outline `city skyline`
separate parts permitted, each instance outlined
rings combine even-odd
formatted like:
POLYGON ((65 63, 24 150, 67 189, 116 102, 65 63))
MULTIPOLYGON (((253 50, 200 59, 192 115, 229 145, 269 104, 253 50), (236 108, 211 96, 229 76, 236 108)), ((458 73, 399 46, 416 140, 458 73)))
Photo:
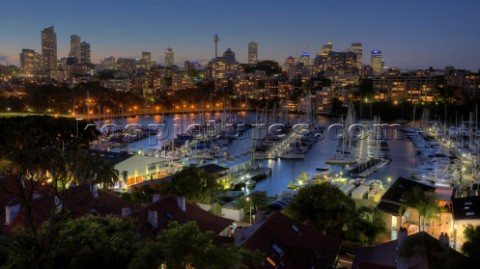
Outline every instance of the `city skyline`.
POLYGON ((57 36, 58 58, 68 57, 70 50, 70 36, 76 34, 83 40, 91 44, 92 62, 99 63, 101 59, 111 56, 140 59, 143 51, 152 51, 152 60, 164 64, 164 51, 170 46, 175 52, 175 64, 183 66, 184 60, 197 61, 204 64, 214 57, 215 50, 213 38, 216 33, 219 37, 218 52, 220 56, 228 47, 234 51, 238 60, 243 63, 247 63, 249 42, 255 42, 259 45, 258 60, 275 60, 282 64, 289 55, 297 58, 308 48, 312 55, 320 52, 323 45, 333 40, 333 51, 342 51, 350 47, 351 43, 360 42, 363 47, 363 63, 370 64, 370 50, 381 50, 386 66, 408 69, 435 67, 442 68, 448 65, 477 71, 480 67, 480 55, 477 51, 480 37, 475 31, 475 26, 480 24, 480 3, 473 1, 463 1, 461 6, 443 0, 432 3, 420 3, 409 0, 401 3, 386 3, 379 1, 370 1, 362 5, 350 0, 346 0, 325 4, 309 1, 296 2, 282 1, 257 3, 252 1, 228 3, 220 1, 169 3, 157 3, 151 0, 143 0, 133 3, 121 0, 98 2, 87 0, 75 10, 63 1, 49 1, 43 4, 32 1, 11 2, 3 6, 10 11, 0 18, 0 23, 11 26, 0 29, 2 40, 0 47, 0 63, 19 64, 19 54, 22 49, 32 49, 41 54, 40 31, 55 24, 55 31, 57 36))

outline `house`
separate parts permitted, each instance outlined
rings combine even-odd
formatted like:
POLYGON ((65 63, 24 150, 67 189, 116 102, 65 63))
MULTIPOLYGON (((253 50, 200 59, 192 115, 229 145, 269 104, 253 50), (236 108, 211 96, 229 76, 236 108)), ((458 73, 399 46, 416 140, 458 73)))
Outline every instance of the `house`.
POLYGON ((235 242, 251 250, 257 250, 265 254, 263 262, 258 266, 251 265, 251 268, 294 268, 298 269, 305 268, 333 268, 337 261, 337 256, 341 246, 342 240, 324 235, 310 222, 303 223, 296 221, 277 211, 271 214, 265 219, 263 217, 263 212, 257 212, 256 223, 248 227, 239 227, 235 229, 235 242))
POLYGON ((418 223, 418 211, 408 208, 403 214, 401 209, 405 206, 404 193, 405 193, 411 190, 416 186, 420 187, 424 191, 435 191, 435 187, 423 183, 419 181, 410 180, 405 178, 399 177, 390 187, 385 193, 376 207, 386 213, 387 217, 385 220, 387 229, 391 234, 391 239, 397 239, 397 230, 405 225, 409 226, 410 233, 417 232, 419 231, 418 223))
POLYGON ((234 221, 230 219, 224 218, 204 210, 195 204, 186 201, 185 197, 167 196, 162 198, 157 194, 153 196, 153 203, 144 208, 133 213, 132 218, 137 227, 138 233, 143 236, 155 238, 162 229, 166 229, 169 222, 174 221, 181 223, 185 223, 193 220, 199 227, 202 232, 211 231, 219 236, 231 236, 231 226, 234 221))
POLYGON ((407 230, 401 227, 398 233, 398 239, 374 246, 357 248, 351 269, 426 269, 430 268, 434 269, 443 268, 461 268, 465 261, 465 257, 453 249, 449 247, 449 240, 448 235, 443 234, 437 239, 424 232, 420 232, 412 235, 407 235, 407 230))
POLYGON ((464 235, 465 230, 468 225, 476 226, 480 225, 480 196, 469 196, 471 197, 457 198, 452 201, 453 214, 454 244, 457 249, 460 249, 463 244, 465 240, 464 235))
POLYGON ((54 192, 52 187, 47 184, 35 184, 32 188, 28 184, 22 183, 15 178, 11 177, 0 178, 0 207, 5 209, 0 211, 0 234, 11 234, 16 227, 21 226, 30 226, 39 227, 43 222, 47 221, 54 210, 61 209, 66 209, 75 217, 80 217, 91 214, 98 215, 109 215, 121 217, 127 216, 136 209, 135 205, 122 199, 116 194, 107 190, 98 189, 96 185, 92 185, 86 184, 78 186, 71 186, 70 188, 56 192, 54 192), (27 204, 33 210, 27 210, 27 204), (23 199, 24 195, 32 198, 23 199))

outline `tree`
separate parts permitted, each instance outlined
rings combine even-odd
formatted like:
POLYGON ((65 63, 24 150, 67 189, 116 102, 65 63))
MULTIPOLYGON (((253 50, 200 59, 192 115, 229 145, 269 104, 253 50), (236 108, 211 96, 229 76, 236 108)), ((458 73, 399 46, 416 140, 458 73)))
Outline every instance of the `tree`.
POLYGON ((382 219, 380 212, 376 208, 363 206, 357 209, 354 216, 349 223, 348 229, 345 233, 348 238, 363 243, 367 243, 370 245, 374 243, 377 235, 387 230, 385 224, 385 223, 382 219))
POLYGON ((440 208, 437 203, 435 193, 432 191, 424 191, 420 186, 414 186, 413 188, 404 193, 403 198, 405 201, 406 206, 408 206, 417 209, 418 213, 418 220, 419 230, 425 231, 426 220, 431 218, 437 216, 440 211, 440 208))
POLYGON ((286 208, 286 214, 295 219, 302 222, 308 220, 314 223, 317 227, 328 235, 335 236, 339 236, 345 225, 355 214, 355 204, 353 200, 347 196, 337 188, 328 183, 325 183, 312 186, 308 186, 299 190, 299 191, 292 201, 286 208))
POLYGON ((255 262, 260 256, 238 246, 225 244, 217 247, 213 242, 215 235, 211 232, 202 233, 194 222, 188 222, 184 224, 180 224, 176 222, 170 222, 167 229, 161 233, 157 241, 148 242, 137 252, 135 257, 130 264, 129 268, 159 268, 162 264, 169 268, 246 268, 246 263, 255 262))
POLYGON ((10 252, 7 261, 6 266, 10 268, 127 268, 128 264, 133 257, 136 250, 137 240, 129 223, 116 217, 107 217, 89 216, 77 219, 64 219, 53 226, 54 232, 59 236, 51 237, 46 237, 52 227, 46 222, 36 235, 29 228, 23 228, 19 230, 9 248, 10 252))
POLYGON ((219 184, 217 182, 213 176, 209 175, 204 171, 195 166, 191 165, 184 168, 180 171, 173 175, 171 182, 164 187, 163 192, 179 196, 183 196, 187 198, 187 200, 194 202, 209 202, 212 194, 220 188, 219 184))
POLYGON ((469 258, 472 265, 476 265, 480 264, 480 226, 476 226, 468 225, 464 233, 466 240, 462 246, 462 252, 469 258))

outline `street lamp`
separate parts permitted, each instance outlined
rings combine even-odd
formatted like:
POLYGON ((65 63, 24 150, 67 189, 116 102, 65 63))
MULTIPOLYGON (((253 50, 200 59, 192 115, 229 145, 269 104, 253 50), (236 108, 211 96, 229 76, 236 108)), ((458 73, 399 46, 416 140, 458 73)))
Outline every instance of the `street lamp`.
POLYGON ((249 223, 252 224, 252 199, 251 201, 250 197, 246 197, 246 201, 248 202, 248 201, 250 202, 249 209, 249 223))
POLYGON ((76 118, 76 134, 77 140, 79 135, 78 126, 78 122, 81 120, 83 120, 83 118, 76 118))

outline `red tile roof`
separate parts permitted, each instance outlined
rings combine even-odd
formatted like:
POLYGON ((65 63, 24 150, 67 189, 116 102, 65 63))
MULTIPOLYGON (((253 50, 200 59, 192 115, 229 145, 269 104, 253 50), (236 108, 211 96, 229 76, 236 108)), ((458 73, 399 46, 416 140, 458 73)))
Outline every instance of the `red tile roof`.
POLYGON ((355 257, 352 265, 352 269, 375 268, 396 268, 396 264, 399 256, 406 258, 407 267, 411 269, 446 268, 454 268, 463 263, 464 257, 458 252, 444 245, 437 239, 424 232, 420 232, 415 234, 408 236, 397 250, 398 240, 394 240, 380 245, 369 247, 364 247, 357 249, 355 257), (404 252, 411 254, 401 254, 404 252))
POLYGON ((218 234, 230 226, 234 222, 233 220, 221 217, 204 210, 195 204, 187 202, 185 203, 186 209, 185 211, 181 210, 177 201, 178 197, 174 196, 167 196, 132 214, 132 215, 136 220, 140 234, 145 236, 156 237, 159 230, 165 229, 170 221, 176 221, 180 223, 185 223, 193 220, 199 227, 201 231, 211 231, 218 234), (153 227, 148 221, 148 211, 157 211, 157 217, 158 227, 153 227))
MULTIPOLYGON (((28 225, 32 222, 35 227, 39 227, 44 221, 48 220, 52 211, 54 204, 54 196, 49 186, 37 186, 35 189, 39 194, 38 198, 32 200, 32 210, 31 216, 27 215, 26 205, 22 204, 21 193, 19 186, 14 177, 5 177, 0 179, 0 234, 11 234, 15 227, 28 225), (5 208, 8 202, 15 200, 22 205, 18 214, 10 225, 5 225, 5 208)), ((123 208, 129 207, 132 211, 136 208, 133 204, 122 199, 112 192, 103 190, 98 190, 98 197, 94 198, 91 193, 89 184, 76 187, 60 192, 59 196, 63 197, 63 207, 72 212, 75 217, 78 217, 95 212, 101 215, 115 215, 120 216, 123 208)))
POLYGON ((252 250, 258 250, 266 255, 265 260, 258 268, 275 268, 276 265, 280 268, 327 268, 335 263, 342 241, 336 238, 325 236, 311 224, 305 224, 294 220, 279 212, 273 212, 242 244, 252 250))

